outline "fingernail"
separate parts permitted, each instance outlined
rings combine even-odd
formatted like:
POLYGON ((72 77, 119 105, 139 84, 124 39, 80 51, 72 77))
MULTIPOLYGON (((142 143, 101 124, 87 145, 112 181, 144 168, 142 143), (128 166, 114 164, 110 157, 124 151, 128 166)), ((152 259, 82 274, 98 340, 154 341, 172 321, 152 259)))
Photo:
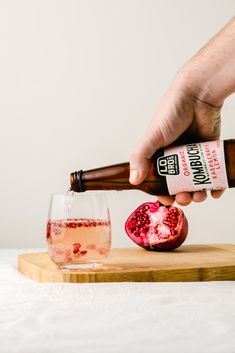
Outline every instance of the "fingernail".
POLYGON ((135 182, 137 181, 139 177, 139 173, 137 169, 132 169, 130 175, 130 182, 133 183, 131 182, 135 182))

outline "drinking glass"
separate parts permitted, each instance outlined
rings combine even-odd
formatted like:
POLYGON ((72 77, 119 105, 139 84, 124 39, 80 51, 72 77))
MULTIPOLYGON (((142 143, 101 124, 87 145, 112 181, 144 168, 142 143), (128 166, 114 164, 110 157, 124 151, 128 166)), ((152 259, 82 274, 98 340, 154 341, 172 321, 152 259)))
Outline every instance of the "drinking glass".
POLYGON ((103 192, 87 192, 83 194, 69 193, 65 194, 53 194, 51 198, 47 228, 47 235, 48 253, 50 257, 59 269, 93 269, 102 267, 109 253, 111 245, 111 226, 110 217, 105 195, 103 192))

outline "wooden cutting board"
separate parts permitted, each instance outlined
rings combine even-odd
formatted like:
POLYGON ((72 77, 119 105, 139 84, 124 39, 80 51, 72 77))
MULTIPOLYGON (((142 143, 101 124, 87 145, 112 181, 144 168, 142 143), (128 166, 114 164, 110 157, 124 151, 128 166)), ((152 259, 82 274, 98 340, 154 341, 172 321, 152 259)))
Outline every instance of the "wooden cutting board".
POLYGON ((204 281, 235 280, 235 244, 209 244, 207 245, 185 245, 174 251, 168 252, 159 252, 147 251, 138 247, 132 248, 112 249, 105 265, 105 269, 87 270, 58 270, 55 264, 52 262, 47 253, 36 253, 19 255, 18 262, 18 268, 21 273, 30 278, 40 282, 87 282, 125 282, 129 281, 136 282, 151 282, 204 281))

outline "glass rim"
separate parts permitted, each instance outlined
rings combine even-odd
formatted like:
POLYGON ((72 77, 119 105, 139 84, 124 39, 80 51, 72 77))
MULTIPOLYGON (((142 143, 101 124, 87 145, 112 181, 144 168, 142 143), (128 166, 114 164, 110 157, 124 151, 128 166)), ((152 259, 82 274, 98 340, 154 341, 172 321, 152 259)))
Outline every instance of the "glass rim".
POLYGON ((79 192, 81 193, 77 192, 70 191, 70 194, 57 192, 51 193, 51 197, 66 197, 77 196, 81 197, 94 196, 105 196, 108 194, 104 191, 91 191, 79 192))

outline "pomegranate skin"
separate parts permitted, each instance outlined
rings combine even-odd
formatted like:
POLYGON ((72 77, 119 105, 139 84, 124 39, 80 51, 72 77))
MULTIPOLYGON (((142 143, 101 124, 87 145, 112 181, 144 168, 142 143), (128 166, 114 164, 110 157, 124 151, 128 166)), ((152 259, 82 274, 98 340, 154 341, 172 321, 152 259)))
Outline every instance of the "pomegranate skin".
POLYGON ((158 201, 156 202, 149 202, 141 205, 129 216, 125 224, 125 231, 131 240, 144 249, 152 251, 167 251, 177 249, 185 240, 188 233, 188 222, 185 215, 181 209, 173 206, 169 207, 164 206, 158 201))

